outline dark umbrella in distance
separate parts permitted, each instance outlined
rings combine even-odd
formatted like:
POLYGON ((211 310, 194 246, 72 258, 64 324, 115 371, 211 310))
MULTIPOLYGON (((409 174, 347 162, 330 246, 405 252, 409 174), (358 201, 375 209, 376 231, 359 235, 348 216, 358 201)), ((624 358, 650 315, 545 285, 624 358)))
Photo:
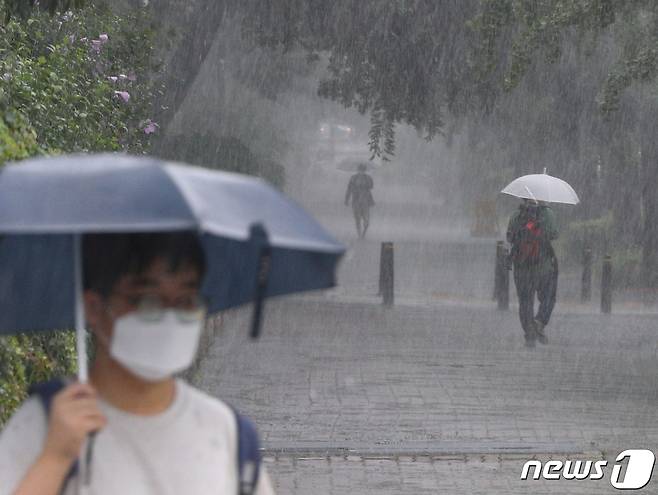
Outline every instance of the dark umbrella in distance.
POLYGON ((261 300, 266 297, 335 286, 335 268, 345 249, 299 206, 260 179, 167 162, 148 157, 102 154, 65 156, 35 159, 5 166, 0 175, 0 334, 75 328, 77 333, 79 380, 87 381, 87 369, 82 291, 81 236, 86 233, 117 233, 197 230, 205 253, 207 267, 202 289, 210 313, 256 301, 253 335, 258 334, 261 300))
POLYGON ((350 159, 346 159, 341 162, 337 167, 337 169, 344 172, 353 173, 357 173, 359 170, 359 166, 361 165, 365 167, 365 171, 372 171, 376 169, 376 167, 374 163, 370 161, 362 161, 350 159))

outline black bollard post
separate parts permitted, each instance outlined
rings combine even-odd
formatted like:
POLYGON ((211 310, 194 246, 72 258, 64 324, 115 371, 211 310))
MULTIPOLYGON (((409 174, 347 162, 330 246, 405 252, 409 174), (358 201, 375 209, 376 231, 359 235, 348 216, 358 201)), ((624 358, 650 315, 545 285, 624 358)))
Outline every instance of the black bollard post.
POLYGON ((582 274, 581 297, 581 302, 585 303, 591 301, 592 268, 592 263, 593 259, 592 252, 591 248, 586 247, 583 252, 583 269, 582 274))
POLYGON ((496 250, 494 270, 494 281, 493 300, 498 302, 501 283, 501 270, 500 270, 502 254, 504 247, 504 241, 497 241, 496 246, 496 250))
POLYGON ((610 314, 612 307, 612 264, 610 255, 606 255, 603 260, 601 284, 601 312, 605 314, 610 314))
POLYGON ((503 249, 502 266, 502 282, 499 303, 498 308, 505 311, 509 310, 509 306, 510 278, 510 269, 508 265, 508 257, 509 253, 507 248, 505 246, 503 249))
POLYGON ((380 293, 383 298, 383 304, 386 306, 392 306, 394 303, 394 246, 392 242, 385 242, 381 244, 380 267, 380 293))
POLYGON ((380 251, 380 265, 379 276, 378 291, 377 296, 382 296, 383 294, 384 281, 384 277, 385 245, 387 243, 382 243, 380 251))
POLYGON ((507 265, 508 261, 508 251, 501 240, 497 242, 496 263, 496 271, 495 290, 498 309, 505 311, 509 309, 509 270, 507 265))

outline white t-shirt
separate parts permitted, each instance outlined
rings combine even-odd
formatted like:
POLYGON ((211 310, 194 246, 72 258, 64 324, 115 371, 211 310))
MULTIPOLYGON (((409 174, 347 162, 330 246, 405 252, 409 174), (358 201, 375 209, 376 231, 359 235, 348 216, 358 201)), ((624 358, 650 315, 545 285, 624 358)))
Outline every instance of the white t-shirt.
MULTIPOLYGON (((100 400, 100 407, 108 420, 106 427, 96 435, 91 464, 91 479, 88 491, 89 495, 152 495, 208 494, 221 495, 233 495, 238 493, 237 458, 237 427, 234 414, 228 406, 181 381, 177 381, 175 400, 166 411, 154 416, 138 416, 121 411, 100 400)), ((0 435, 0 495, 8 495, 12 493, 41 452, 47 432, 47 422, 42 404, 38 398, 29 398, 15 413, 0 435)), ((256 495, 270 495, 274 493, 266 471, 261 467, 256 495)), ((76 494, 77 478, 67 484, 65 495, 76 494)))

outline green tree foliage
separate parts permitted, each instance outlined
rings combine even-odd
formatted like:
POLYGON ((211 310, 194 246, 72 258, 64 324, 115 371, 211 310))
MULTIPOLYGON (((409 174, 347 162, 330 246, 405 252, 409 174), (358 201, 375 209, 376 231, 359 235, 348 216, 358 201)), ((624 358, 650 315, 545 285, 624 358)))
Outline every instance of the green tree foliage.
POLYGON ((156 90, 148 77, 155 68, 151 62, 153 29, 145 15, 139 12, 119 17, 102 7, 93 7, 74 13, 70 12, 52 17, 47 14, 36 11, 27 20, 12 20, 0 28, 0 106, 21 113, 36 133, 38 142, 45 150, 56 151, 124 150, 140 153, 148 141, 144 135, 156 90))
POLYGON ((621 93, 635 82, 644 82, 655 79, 658 74, 658 4, 650 0, 544 0, 540 2, 528 0, 482 0, 481 11, 470 24, 480 38, 479 65, 483 73, 491 73, 502 66, 505 88, 510 89, 517 86, 532 64, 540 57, 549 62, 556 62, 560 57, 565 46, 565 41, 589 44, 597 38, 613 33, 622 53, 601 88, 600 99, 602 110, 607 113, 618 109, 621 93), (505 56, 495 51, 496 47, 510 54, 505 56))
MULTIPOLYGON (((311 63, 328 57, 329 74, 320 81, 319 91, 321 95, 372 115, 371 149, 375 155, 392 154, 394 129, 396 122, 407 122, 431 138, 442 131, 446 110, 453 111, 469 102, 463 76, 468 69, 465 41, 465 22, 473 13, 478 0, 447 0, 440 2, 429 0, 338 0, 331 2, 311 0, 167 0, 157 11, 165 23, 176 27, 179 35, 169 55, 168 90, 161 104, 168 109, 165 119, 169 121, 180 107, 205 61, 218 34, 228 24, 241 29, 241 53, 245 62, 244 82, 259 89, 267 97, 274 98, 301 71, 296 54, 300 48, 311 63)), ((226 53, 219 55, 223 61, 235 52, 225 42, 226 53)))
POLYGON ((60 331, 41 335, 21 335, 0 338, 0 426, 6 421, 14 410, 24 400, 28 385, 45 381, 55 376, 67 376, 72 374, 76 371, 75 337, 69 332, 60 331))
POLYGON ((4 9, 4 17, 7 22, 11 19, 17 17, 27 18, 33 13, 34 8, 38 8, 53 15, 58 12, 65 12, 74 9, 81 9, 87 2, 84 0, 42 0, 38 1, 30 0, 5 0, 0 3, 0 9, 4 9))
POLYGON ((41 150, 37 143, 36 134, 34 130, 27 124, 24 118, 20 113, 14 112, 5 112, 0 119, 0 164, 8 161, 19 160, 40 153, 41 150))
MULTIPOLYGON (((174 59, 186 69, 174 71, 188 83, 174 85, 178 94, 173 100, 180 102, 210 49, 210 43, 222 21, 240 19, 244 41, 270 49, 270 55, 302 48, 313 61, 321 54, 329 54, 329 74, 319 82, 319 94, 372 115, 371 148, 376 155, 390 153, 394 126, 398 121, 411 124, 430 138, 443 132, 449 119, 484 110, 490 112, 501 91, 516 88, 531 65, 538 61, 558 61, 566 42, 575 39, 586 48, 592 47, 599 36, 615 31, 624 33, 618 39, 623 53, 600 90, 599 99, 604 112, 617 108, 621 92, 637 81, 653 80, 656 75, 656 14, 658 4, 651 0, 340 0, 330 2, 320 0, 193 0, 194 8, 185 11, 186 33, 174 59), (192 52, 199 55, 197 60, 186 56, 192 52), (208 36, 194 36, 201 32, 208 36)), ((181 12, 180 0, 169 0, 170 12, 181 12)))
POLYGON ((463 112, 471 104, 469 78, 470 72, 466 23, 475 13, 476 2, 470 0, 437 2, 428 0, 367 1, 349 0, 326 2, 319 0, 299 0, 284 2, 245 1, 242 12, 245 36, 264 46, 290 48, 301 46, 311 54, 329 53, 328 76, 319 83, 319 94, 365 113, 371 113, 370 147, 374 155, 393 154, 393 126, 398 121, 412 125, 430 139, 443 131, 447 112, 463 112))

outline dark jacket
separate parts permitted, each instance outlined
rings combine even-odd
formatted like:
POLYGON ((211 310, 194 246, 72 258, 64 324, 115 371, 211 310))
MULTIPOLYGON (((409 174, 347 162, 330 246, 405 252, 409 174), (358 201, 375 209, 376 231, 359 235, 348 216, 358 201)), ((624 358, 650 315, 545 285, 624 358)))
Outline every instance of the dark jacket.
POLYGON ((374 200, 371 192, 374 186, 374 184, 371 176, 363 172, 359 172, 351 177, 347 188, 345 199, 345 205, 349 204, 351 198, 354 207, 369 207, 374 205, 374 200))

